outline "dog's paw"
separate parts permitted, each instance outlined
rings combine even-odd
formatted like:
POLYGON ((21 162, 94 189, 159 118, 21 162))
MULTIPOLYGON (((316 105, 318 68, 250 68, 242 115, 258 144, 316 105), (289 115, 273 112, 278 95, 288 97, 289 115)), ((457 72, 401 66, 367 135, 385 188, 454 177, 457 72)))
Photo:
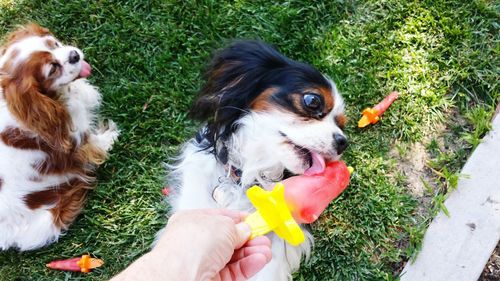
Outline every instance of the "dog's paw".
POLYGON ((109 151, 112 147, 112 146, 117 140, 120 132, 116 124, 116 123, 111 120, 109 120, 105 123, 100 123, 98 127, 94 136, 96 141, 96 143, 99 147, 105 151, 109 151))

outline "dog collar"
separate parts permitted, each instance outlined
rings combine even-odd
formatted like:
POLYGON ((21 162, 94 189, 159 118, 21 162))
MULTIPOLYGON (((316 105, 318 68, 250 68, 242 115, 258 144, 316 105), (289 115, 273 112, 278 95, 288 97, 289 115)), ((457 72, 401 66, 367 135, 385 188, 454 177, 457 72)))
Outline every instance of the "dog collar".
POLYGON ((241 183, 241 179, 242 171, 234 166, 230 164, 225 164, 224 167, 226 171, 227 177, 228 177, 232 179, 234 183, 239 185, 241 183))
POLYGON ((233 201, 227 198, 227 196, 233 196, 231 189, 237 188, 241 183, 241 170, 229 164, 224 164, 224 168, 226 172, 226 175, 219 178, 219 183, 213 188, 212 193, 212 197, 216 203, 220 205, 220 206, 224 206, 225 202, 233 201))

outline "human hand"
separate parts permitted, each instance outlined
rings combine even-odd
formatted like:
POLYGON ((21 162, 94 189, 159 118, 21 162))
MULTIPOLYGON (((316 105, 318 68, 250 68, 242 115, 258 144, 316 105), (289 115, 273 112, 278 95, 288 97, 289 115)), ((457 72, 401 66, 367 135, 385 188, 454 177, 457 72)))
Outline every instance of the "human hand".
POLYGON ((266 237, 259 237, 247 242, 250 235, 250 229, 248 225, 241 222, 245 215, 241 212, 224 209, 208 209, 204 210, 194 210, 184 211, 174 214, 169 220, 165 232, 151 254, 161 256, 167 251, 176 251, 178 258, 184 258, 186 263, 182 271, 187 280, 241 281, 246 280, 254 275, 264 267, 272 258, 270 240, 266 237), (186 276, 188 273, 191 277, 186 276))
POLYGON ((271 241, 266 236, 261 236, 249 241, 245 245, 234 252, 229 263, 221 270, 218 273, 213 279, 215 281, 240 281, 247 280, 261 270, 272 258, 271 247, 271 241))

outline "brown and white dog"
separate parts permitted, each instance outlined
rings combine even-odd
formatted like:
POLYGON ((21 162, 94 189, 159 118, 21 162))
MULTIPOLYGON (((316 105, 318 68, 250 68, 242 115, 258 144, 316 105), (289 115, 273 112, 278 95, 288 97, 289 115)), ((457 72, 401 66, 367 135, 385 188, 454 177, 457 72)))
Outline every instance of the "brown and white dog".
MULTIPOLYGON (((239 41, 216 53, 205 76, 206 80, 192 111, 193 117, 206 123, 196 136, 186 143, 176 165, 172 167, 170 178, 173 192, 170 198, 174 212, 185 209, 208 208, 227 208, 252 212, 252 207, 245 194, 247 189, 255 184, 271 189, 275 183, 292 175, 304 174, 308 170, 324 166, 325 161, 338 159, 347 146, 347 139, 342 131, 345 125, 344 102, 334 83, 327 77, 311 66, 289 59, 267 44, 257 41, 239 41)), ((274 280, 289 280, 292 272, 298 269, 302 256, 309 256, 313 237, 305 230, 309 239, 297 248, 271 233, 273 258, 269 264, 251 280, 267 281, 274 280)))
POLYGON ((97 126, 95 111, 101 103, 101 95, 85 78, 90 75, 91 70, 80 49, 63 44, 52 35, 49 30, 34 24, 28 24, 7 36, 6 42, 0 49, 0 250, 15 248, 22 250, 29 250, 41 247, 57 240, 62 230, 66 229, 82 209, 87 193, 92 186, 94 169, 107 158, 107 153, 119 135, 116 125, 110 120, 107 126, 97 126))

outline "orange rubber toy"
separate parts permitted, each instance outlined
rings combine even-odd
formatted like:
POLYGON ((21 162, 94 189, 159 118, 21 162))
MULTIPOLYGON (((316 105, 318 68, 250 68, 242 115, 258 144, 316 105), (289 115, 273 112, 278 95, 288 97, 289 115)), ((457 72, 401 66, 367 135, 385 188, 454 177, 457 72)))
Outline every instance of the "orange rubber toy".
POLYGON ((363 115, 361 119, 360 119, 358 123, 358 127, 361 128, 368 126, 370 124, 374 124, 378 122, 381 116, 398 97, 399 93, 396 91, 394 91, 391 93, 386 97, 379 103, 372 108, 368 108, 364 109, 362 113, 363 115))
POLYGON ((69 259, 53 261, 45 265, 49 268, 58 270, 62 270, 88 273, 94 268, 101 267, 104 263, 101 259, 92 258, 88 255, 82 255, 82 257, 77 257, 69 259))

